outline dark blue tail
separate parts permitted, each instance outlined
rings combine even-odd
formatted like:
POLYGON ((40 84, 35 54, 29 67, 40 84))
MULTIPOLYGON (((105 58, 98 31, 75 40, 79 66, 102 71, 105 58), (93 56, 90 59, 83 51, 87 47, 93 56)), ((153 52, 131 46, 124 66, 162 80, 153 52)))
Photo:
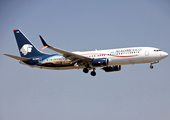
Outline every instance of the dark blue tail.
POLYGON ((15 36, 18 46, 21 57, 25 57, 28 58, 36 56, 40 56, 45 55, 45 54, 38 50, 28 39, 19 29, 14 29, 14 31, 13 29, 15 36))

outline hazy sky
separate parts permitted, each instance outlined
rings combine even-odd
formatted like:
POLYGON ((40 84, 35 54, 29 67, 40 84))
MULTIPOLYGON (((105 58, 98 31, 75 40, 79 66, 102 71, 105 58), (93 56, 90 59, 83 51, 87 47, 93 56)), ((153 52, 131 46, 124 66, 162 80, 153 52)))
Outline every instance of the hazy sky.
MULTIPOLYGON (((28 38, 40 49, 42 44, 38 36, 40 33, 50 45, 70 51, 82 51, 98 49, 108 49, 138 46, 148 46, 160 48, 162 50, 170 53, 170 2, 166 0, 88 0, 81 1, 77 0, 52 0, 48 1, 32 0, 2 0, 0 3, 0 66, 0 120, 170 120, 170 58, 168 57, 160 62, 159 64, 155 64, 153 70, 149 69, 150 64, 127 65, 123 66, 121 71, 107 73, 100 69, 96 70, 97 74, 94 78, 89 74, 85 74, 80 70, 74 70, 56 71, 33 68, 19 64, 17 60, 1 55, 5 53, 20 56, 13 32, 13 29, 21 29, 28 38)), ((46 49, 42 52, 55 53, 54 51, 46 49)))

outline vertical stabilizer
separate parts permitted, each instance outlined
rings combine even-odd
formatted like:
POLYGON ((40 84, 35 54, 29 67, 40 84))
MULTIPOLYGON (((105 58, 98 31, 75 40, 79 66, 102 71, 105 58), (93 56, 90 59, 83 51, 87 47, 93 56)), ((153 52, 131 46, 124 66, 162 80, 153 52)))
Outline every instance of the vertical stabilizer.
POLYGON ((44 55, 44 53, 43 53, 36 48, 29 40, 21 31, 22 30, 16 29, 12 30, 14 31, 14 33, 18 46, 21 57, 26 57, 27 58, 31 57, 44 55))

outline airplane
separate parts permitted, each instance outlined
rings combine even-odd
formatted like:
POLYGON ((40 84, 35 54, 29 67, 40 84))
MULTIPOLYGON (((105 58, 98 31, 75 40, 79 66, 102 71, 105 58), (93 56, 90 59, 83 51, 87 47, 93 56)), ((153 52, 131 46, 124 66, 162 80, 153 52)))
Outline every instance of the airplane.
POLYGON ((21 57, 8 54, 3 54, 9 57, 13 58, 17 60, 22 64, 27 65, 34 68, 34 67, 42 69, 58 70, 79 69, 83 69, 83 73, 88 73, 91 69, 91 75, 94 76, 96 75, 96 71, 95 73, 96 68, 100 68, 106 72, 110 72, 119 71, 121 70, 121 65, 136 64, 146 63, 150 63, 150 68, 153 69, 153 64, 159 63, 159 61, 167 57, 168 55, 169 54, 157 48, 153 47, 138 47, 120 48, 116 49, 96 50, 92 51, 76 52, 71 52, 57 48, 51 46, 43 39, 41 35, 39 35, 39 36, 44 47, 40 50, 37 49, 27 37, 23 34, 21 30, 17 29, 14 29, 13 31, 17 42, 20 54, 21 57), (48 54, 41 51, 42 49, 46 48, 46 47, 56 52, 59 52, 56 54, 48 54))

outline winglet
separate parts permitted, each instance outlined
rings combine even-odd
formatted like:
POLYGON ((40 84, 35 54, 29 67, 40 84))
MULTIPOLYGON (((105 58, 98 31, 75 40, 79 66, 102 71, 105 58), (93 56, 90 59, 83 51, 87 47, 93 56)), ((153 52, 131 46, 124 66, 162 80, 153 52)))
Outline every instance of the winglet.
POLYGON ((40 34, 39 36, 44 46, 39 50, 41 50, 49 46, 46 42, 42 37, 40 34))

